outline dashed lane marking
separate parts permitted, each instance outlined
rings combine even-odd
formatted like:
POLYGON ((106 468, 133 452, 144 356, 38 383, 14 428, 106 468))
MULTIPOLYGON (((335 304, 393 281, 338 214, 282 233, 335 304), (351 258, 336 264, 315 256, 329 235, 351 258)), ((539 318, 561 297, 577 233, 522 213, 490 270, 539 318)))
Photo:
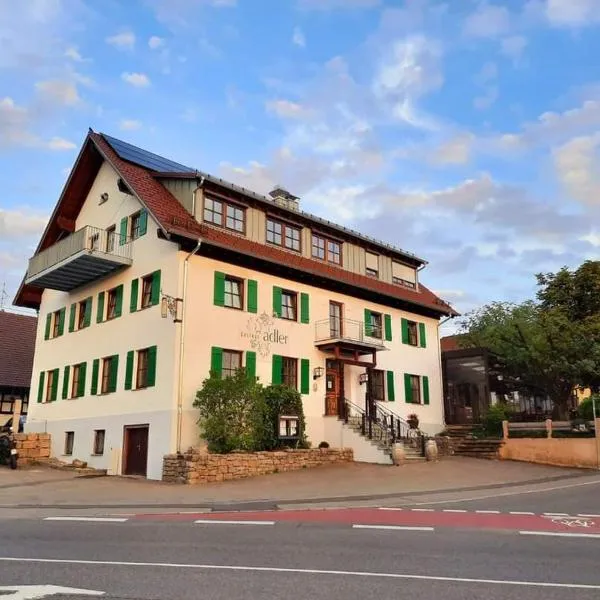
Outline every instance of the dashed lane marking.
POLYGON ((468 511, 464 509, 443 509, 442 512, 451 513, 467 513, 468 511))
POLYGON ((600 534, 579 533, 563 532, 537 531, 519 531, 519 535, 534 536, 547 536, 560 537, 583 538, 593 538, 598 539, 600 538, 600 534))
POLYGON ((476 510, 475 513, 482 514, 501 514, 500 511, 496 510, 476 510))
POLYGON ((275 521, 241 520, 227 520, 205 519, 194 520, 194 524, 210 524, 233 525, 252 525, 256 526, 275 525, 275 521))
POLYGON ((509 514, 514 515, 523 515, 534 516, 535 514, 534 512, 522 511, 510 511, 509 514))
POLYGON ((353 524, 352 527, 354 529, 379 530, 393 530, 410 531, 433 532, 436 530, 433 527, 417 526, 405 526, 383 525, 373 525, 357 524, 353 524))
POLYGON ((97 522, 118 523, 122 523, 128 521, 128 518, 106 517, 88 517, 66 516, 53 516, 49 517, 46 517, 42 520, 49 521, 67 521, 90 522, 97 522))

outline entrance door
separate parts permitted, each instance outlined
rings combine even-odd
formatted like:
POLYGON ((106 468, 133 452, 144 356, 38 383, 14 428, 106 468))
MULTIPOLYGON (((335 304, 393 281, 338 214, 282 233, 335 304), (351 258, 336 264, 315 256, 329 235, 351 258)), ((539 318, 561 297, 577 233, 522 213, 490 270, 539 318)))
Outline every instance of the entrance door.
POLYGON ((328 358, 326 361, 326 368, 325 415, 343 417, 345 409, 344 404, 344 383, 343 370, 344 366, 342 362, 328 358))
POLYGON ((342 327, 342 304, 338 303, 339 302, 330 301, 329 306, 330 335, 331 339, 341 338, 343 334, 342 327))
POLYGON ((149 431, 149 425, 142 425, 138 426, 126 426, 124 430, 124 466, 123 471, 125 475, 137 475, 146 476, 147 472, 148 439, 149 431))

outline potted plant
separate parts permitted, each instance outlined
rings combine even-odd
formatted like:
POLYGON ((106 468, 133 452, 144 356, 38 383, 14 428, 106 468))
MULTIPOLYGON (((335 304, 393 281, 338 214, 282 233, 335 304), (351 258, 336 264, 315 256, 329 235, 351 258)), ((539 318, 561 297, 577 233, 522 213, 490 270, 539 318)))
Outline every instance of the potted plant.
POLYGON ((407 420, 408 424, 411 429, 418 429, 419 425, 419 418, 417 414, 413 413, 412 413, 408 415, 407 420))

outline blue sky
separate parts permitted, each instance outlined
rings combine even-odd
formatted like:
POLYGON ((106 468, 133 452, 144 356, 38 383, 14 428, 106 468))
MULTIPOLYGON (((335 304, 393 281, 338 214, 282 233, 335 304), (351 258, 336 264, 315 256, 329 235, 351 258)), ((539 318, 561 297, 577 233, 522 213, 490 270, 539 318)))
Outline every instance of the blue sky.
POLYGON ((600 258, 600 62, 600 11, 597 0, 446 0, 27 0, 15 11, 13 0, 0 0, 0 277, 12 298, 89 126, 263 193, 280 183, 300 197, 303 209, 402 247, 430 261, 422 280, 463 312, 493 300, 518 301, 534 294, 535 273, 600 258))

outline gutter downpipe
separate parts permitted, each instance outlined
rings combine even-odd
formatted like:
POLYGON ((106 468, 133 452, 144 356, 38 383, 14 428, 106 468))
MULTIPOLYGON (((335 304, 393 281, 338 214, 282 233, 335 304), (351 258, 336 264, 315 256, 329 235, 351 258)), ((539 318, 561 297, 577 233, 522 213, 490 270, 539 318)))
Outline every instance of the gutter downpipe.
MULTIPOLYGON (((185 335, 187 304, 188 263, 190 258, 197 253, 201 246, 202 242, 202 238, 198 238, 195 248, 185 257, 183 268, 182 311, 182 317, 180 337, 179 360, 178 388, 177 401, 177 419, 176 448, 177 454, 181 454, 182 423, 183 413, 182 409, 183 403, 183 387, 184 365, 185 335)), ((202 187, 205 181, 205 177, 203 175, 199 180, 198 185, 192 193, 192 215, 195 220, 196 198, 196 194, 202 187)))

